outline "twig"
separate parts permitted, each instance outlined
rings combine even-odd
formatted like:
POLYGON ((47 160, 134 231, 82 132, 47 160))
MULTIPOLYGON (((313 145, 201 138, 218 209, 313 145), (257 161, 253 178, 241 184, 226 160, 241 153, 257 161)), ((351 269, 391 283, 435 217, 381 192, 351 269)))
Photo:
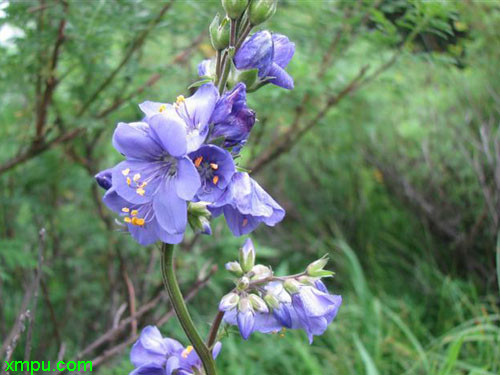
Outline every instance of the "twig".
MULTIPOLYGON (((93 368, 105 362, 114 356, 121 352, 135 341, 136 341, 139 335, 137 334, 134 336, 132 336, 121 343, 105 351, 100 355, 92 359, 93 368)), ((196 283, 186 295, 185 300, 187 302, 193 299, 202 288, 207 284, 211 277, 216 271, 216 266, 214 266, 209 274, 201 280, 198 280, 196 283)), ((170 309, 167 313, 155 321, 155 325, 161 326, 167 322, 171 317, 175 315, 174 309, 170 309)), ((92 351, 93 350, 100 345, 93 345, 92 351)), ((91 350, 85 349, 84 352, 89 353, 91 350)), ((83 354, 79 354, 78 359, 82 358, 83 354)), ((107 336, 111 333, 109 332, 105 334, 107 336)), ((109 340, 102 341, 101 343, 108 341, 109 340)))
POLYGON ((176 0, 171 0, 166 3, 158 13, 156 17, 151 21, 149 26, 131 43, 131 46, 121 61, 118 65, 111 73, 101 84, 87 100, 83 105, 79 112, 77 113, 77 117, 81 117, 86 111, 90 106, 109 85, 113 81, 116 76, 123 68, 127 63, 137 49, 141 47, 145 41, 148 35, 161 20, 164 14, 168 11, 175 1, 176 0))
POLYGON ((29 318, 25 350, 24 361, 30 361, 31 352, 32 346, 32 339, 33 323, 35 319, 37 306, 37 302, 40 284, 41 278, 42 277, 43 255, 45 248, 45 238, 46 232, 44 227, 39 232, 39 242, 38 259, 38 263, 35 278, 35 285, 33 302, 33 306, 29 318))

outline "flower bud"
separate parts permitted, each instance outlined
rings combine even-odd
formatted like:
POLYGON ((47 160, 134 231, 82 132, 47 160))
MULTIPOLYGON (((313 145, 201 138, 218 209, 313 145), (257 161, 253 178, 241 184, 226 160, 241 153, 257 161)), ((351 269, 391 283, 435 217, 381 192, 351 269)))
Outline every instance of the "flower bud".
POLYGON ((269 310, 266 304, 262 298, 255 294, 250 294, 249 297, 251 303, 255 311, 257 311, 263 313, 267 313, 270 311, 269 310))
POLYGON ((253 26, 258 25, 264 22, 273 16, 276 11, 277 5, 277 0, 253 0, 250 6, 249 13, 250 17, 250 21, 253 26))
POLYGON ((210 25, 209 30, 210 38, 213 48, 219 51, 225 49, 229 45, 230 31, 230 25, 229 21, 226 17, 220 23, 220 18, 218 14, 217 14, 210 25))
POLYGON ((222 0, 222 5, 228 16, 232 19, 236 19, 240 17, 242 15, 248 4, 248 0, 222 0))
POLYGON ((245 242, 242 248, 240 249, 239 254, 240 265, 245 273, 251 271, 254 266, 255 262, 255 252, 252 240, 249 237, 245 242))
POLYGON ((295 294, 299 292, 301 285, 297 280, 291 279, 287 279, 283 284, 284 287, 287 292, 291 294, 295 294))
POLYGON ((100 187, 106 190, 110 189, 112 185, 112 170, 111 168, 100 172, 93 177, 97 180, 96 181, 100 187))
POLYGON ((298 282, 304 285, 313 286, 315 285, 316 279, 313 278, 308 276, 301 276, 297 278, 297 280, 298 282))
POLYGON ((317 277, 326 277, 331 276, 334 274, 332 271, 328 271, 323 269, 326 265, 328 261, 328 256, 326 255, 312 263, 307 267, 306 272, 308 276, 317 277))
POLYGON ((238 305, 238 309, 240 312, 244 312, 251 311, 253 312, 253 308, 249 298, 245 297, 241 298, 240 299, 238 305))
POLYGON ((271 269, 269 267, 262 265, 258 264, 260 265, 255 265, 251 270, 252 275, 251 278, 252 281, 258 280, 262 280, 267 278, 272 277, 273 274, 271 269))
POLYGON ((199 232, 210 235, 211 233, 210 220, 211 214, 207 207, 208 203, 202 202, 190 202, 188 208, 188 221, 191 227, 194 231, 199 232))
POLYGON ((276 297, 271 294, 267 294, 264 296, 264 300, 268 306, 272 309, 275 309, 279 307, 279 301, 276 297))
POLYGON ((238 294, 234 293, 229 293, 222 298, 220 303, 219 306, 219 310, 222 311, 227 311, 232 309, 237 306, 240 298, 239 298, 238 294))
POLYGON ((239 277, 243 275, 244 274, 242 269, 239 263, 235 261, 231 262, 226 263, 225 267, 226 269, 227 270, 232 273, 236 276, 239 277))
POLYGON ((238 280, 237 287, 238 290, 242 291, 248 288, 250 281, 247 277, 244 276, 238 280))

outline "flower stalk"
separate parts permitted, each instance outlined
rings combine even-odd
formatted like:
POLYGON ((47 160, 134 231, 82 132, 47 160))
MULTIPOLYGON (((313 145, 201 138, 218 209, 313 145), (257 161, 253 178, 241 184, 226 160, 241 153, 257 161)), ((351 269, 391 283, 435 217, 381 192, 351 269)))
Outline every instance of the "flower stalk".
POLYGON ((206 375, 216 375, 215 363, 210 351, 195 327, 191 317, 188 311, 177 280, 174 269, 174 245, 163 243, 162 248, 162 275, 164 284, 177 317, 186 335, 201 359, 206 375))

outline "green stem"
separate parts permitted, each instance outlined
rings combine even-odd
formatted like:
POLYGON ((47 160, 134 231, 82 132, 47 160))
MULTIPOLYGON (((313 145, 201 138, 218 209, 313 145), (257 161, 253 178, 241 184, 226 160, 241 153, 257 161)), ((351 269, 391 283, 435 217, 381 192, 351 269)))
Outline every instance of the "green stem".
POLYGON ((169 295, 170 301, 174 309, 178 319, 186 335, 201 359, 206 375, 216 375, 216 370, 214 361, 211 353, 195 327, 187 309, 175 275, 174 266, 174 245, 164 243, 162 246, 162 274, 165 287, 169 295))

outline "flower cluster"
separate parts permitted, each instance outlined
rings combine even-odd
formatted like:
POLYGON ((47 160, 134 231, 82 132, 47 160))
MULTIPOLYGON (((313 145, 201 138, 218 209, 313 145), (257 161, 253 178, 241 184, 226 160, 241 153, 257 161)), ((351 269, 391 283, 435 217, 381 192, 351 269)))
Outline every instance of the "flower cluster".
MULTIPOLYGON (((198 355, 192 346, 184 347, 176 340, 169 338, 163 338, 158 328, 152 326, 148 326, 143 329, 138 340, 133 346, 130 355, 131 361, 135 368, 129 375, 194 375, 202 373, 202 363, 198 355)), ((221 343, 216 343, 212 351, 213 358, 215 359, 219 353, 221 348, 221 343)))
POLYGON ((320 259, 309 266, 305 272, 297 275, 281 277, 275 277, 270 268, 259 264, 255 265, 255 250, 251 240, 247 239, 241 249, 239 262, 231 262, 226 265, 226 269, 237 276, 236 285, 233 291, 223 297, 219 305, 219 309, 224 312, 224 321, 231 325, 237 325, 243 338, 248 339, 252 332, 273 333, 285 328, 294 329, 301 329, 306 332, 312 344, 313 336, 323 334, 327 327, 334 319, 342 302, 342 296, 330 294, 321 280, 322 277, 332 276, 331 272, 323 269, 327 262, 326 258, 320 259))
POLYGON ((246 106, 245 84, 241 83, 221 96, 213 84, 209 83, 200 87, 193 96, 186 98, 179 96, 174 104, 146 101, 139 106, 145 117, 139 122, 118 124, 113 136, 113 146, 127 158, 114 167, 99 173, 96 177, 98 183, 107 190, 103 200, 108 207, 122 216, 124 224, 133 237, 144 246, 160 240, 167 243, 177 243, 182 240, 188 220, 188 202, 203 202, 216 216, 223 213, 232 232, 238 236, 253 231, 261 222, 273 226, 284 218, 285 211, 246 173, 236 171, 234 158, 244 144, 255 121, 255 113, 246 106), (222 138, 222 144, 216 144, 222 138))

